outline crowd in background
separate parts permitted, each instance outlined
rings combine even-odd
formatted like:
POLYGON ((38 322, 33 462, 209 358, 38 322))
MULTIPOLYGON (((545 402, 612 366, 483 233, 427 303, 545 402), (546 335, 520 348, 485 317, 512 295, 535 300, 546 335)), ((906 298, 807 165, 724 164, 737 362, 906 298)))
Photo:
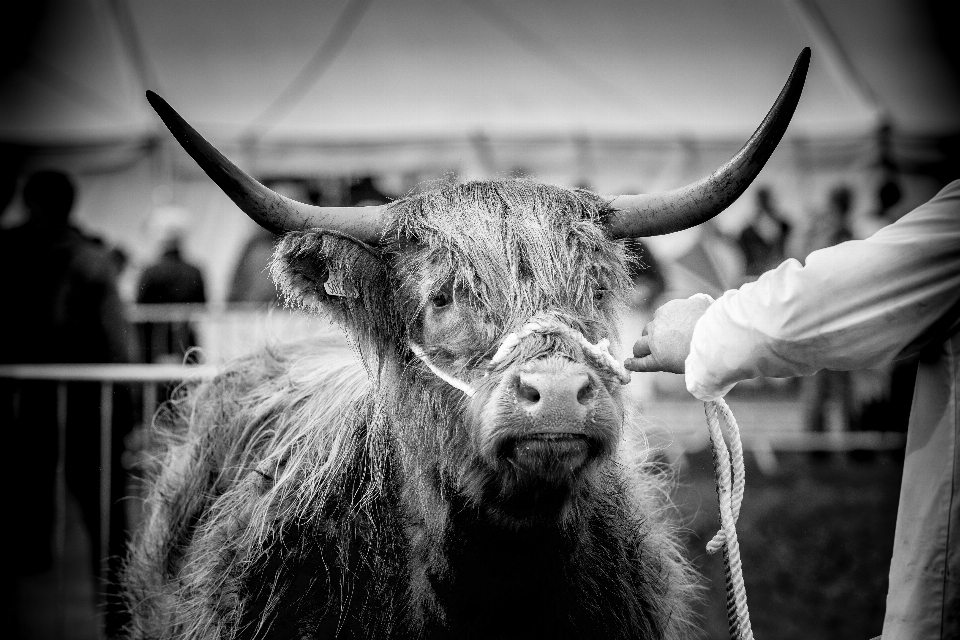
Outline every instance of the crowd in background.
MULTIPOLYGON (((118 290, 116 254, 72 224, 71 214, 76 194, 71 177, 55 170, 33 173, 24 183, 22 196, 29 214, 25 224, 0 232, 0 295, 9 305, 0 318, 0 364, 43 363, 127 363, 135 360, 136 347, 118 290)), ((114 388, 112 442, 101 444, 99 384, 75 382, 68 386, 65 440, 60 441, 58 389, 53 385, 37 382, 18 384, 5 381, 0 386, 0 411, 9 447, 18 454, 8 456, 7 470, 17 483, 8 500, 9 512, 23 515, 9 531, 14 552, 8 564, 13 580, 4 580, 4 590, 16 589, 16 578, 48 571, 52 563, 52 541, 56 518, 55 484, 61 456, 67 488, 77 502, 91 541, 101 540, 100 497, 100 444, 106 445, 113 461, 110 499, 113 504, 123 498, 126 483, 120 460, 124 447, 123 440, 133 426, 132 398, 127 388, 114 388)), ((115 510, 108 526, 109 563, 102 567, 99 546, 91 543, 89 561, 92 574, 103 579, 110 605, 105 621, 109 630, 119 629, 115 586, 119 562, 125 547, 125 524, 120 510, 115 510)), ((16 593, 3 593, 4 620, 16 625, 16 593)), ((2 209, 12 198, 16 182, 13 175, 4 176, 2 209)))

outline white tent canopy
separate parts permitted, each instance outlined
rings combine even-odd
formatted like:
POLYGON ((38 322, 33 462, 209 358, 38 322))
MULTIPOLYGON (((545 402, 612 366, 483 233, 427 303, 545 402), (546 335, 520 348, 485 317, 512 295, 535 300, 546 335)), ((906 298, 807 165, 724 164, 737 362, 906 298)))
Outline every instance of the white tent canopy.
POLYGON ((339 0, 323 1, 196 0, 130 1, 76 0, 52 4, 27 64, 6 81, 0 121, 0 136, 9 140, 58 143, 135 137, 157 131, 157 121, 143 99, 144 88, 154 89, 219 142, 254 135, 265 141, 376 141, 477 135, 702 137, 742 137, 751 132, 774 99, 801 47, 813 46, 814 58, 806 91, 790 135, 862 134, 875 128, 878 108, 887 110, 899 131, 929 134, 960 130, 960 97, 920 15, 909 0, 861 0, 823 4, 822 12, 809 0, 538 1, 534 0, 339 0))
MULTIPOLYGON (((114 241, 145 247, 157 186, 172 186, 174 201, 194 215, 190 250, 207 262, 214 298, 223 291, 230 263, 251 226, 176 147, 143 98, 144 89, 154 89, 238 163, 258 175, 380 175, 392 189, 408 188, 410 180, 449 171, 478 176, 521 170, 560 184, 588 183, 602 192, 668 189, 703 175, 731 156, 764 117, 804 45, 814 49, 805 92, 785 141, 762 176, 800 216, 820 180, 862 180, 877 155, 873 135, 882 120, 892 122, 901 153, 932 154, 928 141, 960 130, 960 92, 930 35, 930 26, 911 0, 851 0, 841 3, 806 0, 459 0, 163 0, 58 0, 51 3, 23 64, 0 84, 0 140, 28 152, 27 167, 56 164, 80 176, 79 219, 114 241)), ((725 225, 742 216, 734 206, 725 225)), ((913 199, 928 196, 929 188, 919 188, 913 199)))

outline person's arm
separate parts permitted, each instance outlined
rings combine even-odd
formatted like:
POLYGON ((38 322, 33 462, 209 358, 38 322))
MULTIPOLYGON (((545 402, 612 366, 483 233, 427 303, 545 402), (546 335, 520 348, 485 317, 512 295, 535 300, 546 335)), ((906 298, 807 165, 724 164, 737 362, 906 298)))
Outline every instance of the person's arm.
MULTIPOLYGON (((783 377, 809 374, 821 369, 846 370, 874 366, 891 360, 947 312, 960 299, 960 180, 943 189, 934 199, 863 241, 848 242, 809 254, 805 266, 792 259, 737 290, 729 291, 703 312, 691 333, 688 355, 661 346, 654 330, 634 348, 639 358, 628 362, 634 370, 671 370, 685 373, 688 390, 699 399, 710 400, 723 396, 738 381, 762 376, 783 377), (672 368, 658 367, 658 358, 672 368), (684 365, 677 366, 678 356, 684 365)), ((695 312, 681 304, 671 314, 681 317, 695 312)))

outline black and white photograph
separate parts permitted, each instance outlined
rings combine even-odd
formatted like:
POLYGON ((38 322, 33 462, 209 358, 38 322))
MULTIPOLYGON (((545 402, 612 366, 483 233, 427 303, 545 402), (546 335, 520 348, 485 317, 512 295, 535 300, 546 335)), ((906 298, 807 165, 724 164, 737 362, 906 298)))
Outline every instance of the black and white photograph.
POLYGON ((0 636, 17 640, 769 640, 960 640, 960 39, 954 2, 935 0, 33 0, 8 6, 0 57, 0 426, 6 438, 8 490, 0 636))

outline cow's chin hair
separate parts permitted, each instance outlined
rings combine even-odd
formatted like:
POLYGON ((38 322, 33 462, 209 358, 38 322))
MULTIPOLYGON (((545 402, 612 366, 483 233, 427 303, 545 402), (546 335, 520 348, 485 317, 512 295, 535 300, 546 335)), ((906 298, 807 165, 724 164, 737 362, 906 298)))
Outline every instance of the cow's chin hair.
POLYGON ((622 425, 622 410, 612 398, 607 397, 596 417, 589 421, 584 433, 575 437, 564 436, 532 439, 524 436, 524 430, 495 391, 491 393, 479 393, 472 400, 467 419, 471 453, 458 473, 457 488, 471 503, 482 508, 489 517, 505 526, 519 528, 568 524, 577 517, 583 498, 594 491, 599 469, 606 464, 613 464, 611 459, 620 437, 622 425))

